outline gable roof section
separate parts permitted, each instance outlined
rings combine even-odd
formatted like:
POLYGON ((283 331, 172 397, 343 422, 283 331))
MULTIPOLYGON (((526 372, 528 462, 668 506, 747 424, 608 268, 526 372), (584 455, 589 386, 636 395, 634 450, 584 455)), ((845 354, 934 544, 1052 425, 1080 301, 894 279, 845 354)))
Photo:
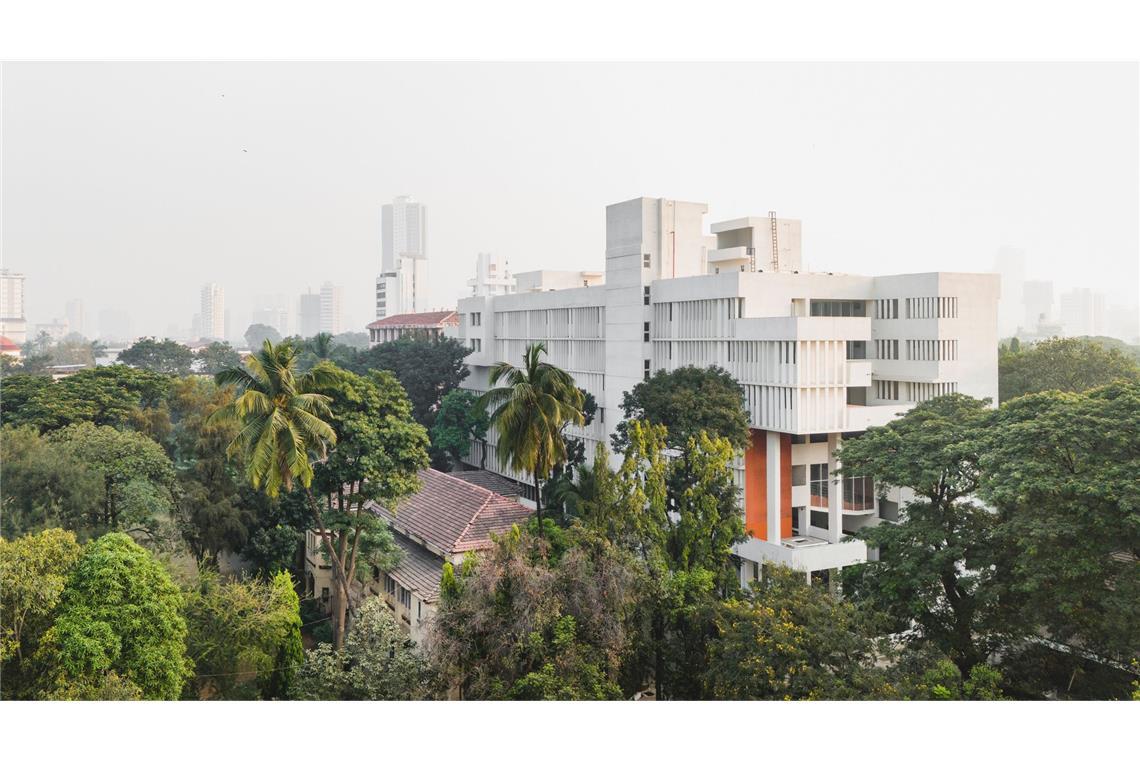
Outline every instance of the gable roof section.
POLYGON ((367 325, 367 329, 392 328, 427 328, 451 326, 458 326, 459 321, 457 312, 453 310, 441 311, 401 314, 390 316, 373 322, 367 325))
POLYGON ((394 533, 395 542, 403 551, 404 555, 398 565, 388 573, 400 585, 415 593, 426 602, 433 602, 439 598, 442 575, 443 560, 421 546, 404 537, 398 533, 394 533))
POLYGON ((477 470, 456 471, 448 474, 466 482, 474 484, 508 497, 524 496, 526 492, 523 486, 515 481, 488 470, 477 470))
POLYGON ((372 502, 368 507, 389 521, 395 531, 423 545, 440 556, 491 548, 491 534, 504 532, 514 525, 530 518, 532 510, 516 501, 482 487, 431 469, 426 469, 419 472, 420 490, 399 503, 395 513, 372 502))

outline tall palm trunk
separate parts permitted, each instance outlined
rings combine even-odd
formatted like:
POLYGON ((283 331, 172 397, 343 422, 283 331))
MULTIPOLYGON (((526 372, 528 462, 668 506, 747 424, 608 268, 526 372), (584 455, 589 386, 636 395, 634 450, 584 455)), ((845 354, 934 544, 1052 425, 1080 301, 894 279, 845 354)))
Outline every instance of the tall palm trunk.
POLYGON ((537 470, 535 470, 533 476, 535 487, 535 493, 536 513, 538 524, 538 534, 541 539, 543 536, 542 510, 541 493, 541 481, 537 470))

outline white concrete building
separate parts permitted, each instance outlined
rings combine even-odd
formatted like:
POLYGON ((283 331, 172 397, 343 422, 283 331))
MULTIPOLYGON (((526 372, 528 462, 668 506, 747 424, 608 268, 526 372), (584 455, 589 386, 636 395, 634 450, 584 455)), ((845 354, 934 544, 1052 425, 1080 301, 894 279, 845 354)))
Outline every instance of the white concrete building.
POLYGON ((200 314, 200 333, 197 337, 202 339, 222 341, 226 340, 225 319, 224 289, 216 283, 208 283, 201 289, 200 314))
POLYGON ((369 336, 369 347, 400 339, 401 337, 418 335, 437 338, 449 336, 458 329, 458 313, 453 310, 408 314, 394 315, 372 322, 366 326, 369 336))
POLYGON ((25 275, 13 272, 6 268, 0 270, 0 337, 5 337, 17 345, 21 345, 28 341, 29 336, 25 313, 25 301, 24 297, 25 275))
MULTIPOLYGON (((801 270, 800 221, 769 216, 718 222, 704 235, 705 204, 642 197, 607 207, 606 273, 572 277, 552 272, 518 273, 518 293, 460 300, 460 339, 474 351, 466 358, 471 373, 464 386, 476 391, 487 390, 490 367, 500 360, 518 364, 528 343, 545 341, 548 361, 569 371, 580 387, 594 395, 600 409, 589 428, 575 430, 592 456, 596 441, 607 443, 620 419, 622 394, 654 372, 690 365, 726 367, 742 385, 753 430, 751 446, 735 464, 747 526, 753 536, 737 548, 747 580, 763 561, 779 561, 810 573, 866 560, 866 545, 841 539, 869 522, 898 517, 898 497, 876 504, 872 484, 862 478, 836 477, 836 451, 844 437, 883 424, 920 401, 955 391, 981 397, 997 398, 997 308, 1000 278, 993 274, 925 273, 878 277, 801 270)), ((490 449, 495 449, 494 430, 487 435, 490 449)), ((525 482, 525 474, 501 472, 525 482)), ((486 462, 497 469, 493 450, 486 462)))
POLYGON ((327 281, 322 284, 320 292, 320 331, 333 335, 337 335, 343 332, 342 325, 342 290, 340 286, 335 285, 331 282, 327 281))
POLYGON ((424 311, 427 303, 428 287, 426 224, 426 207, 407 196, 400 196, 382 207, 382 250, 381 273, 376 279, 375 291, 376 305, 375 315, 379 320, 391 315, 424 311))
POLYGON ((516 292, 516 281, 509 271, 509 262, 499 262, 497 255, 486 253, 478 253, 476 261, 476 276, 468 280, 468 284, 472 289, 472 295, 480 297, 510 294, 516 292))

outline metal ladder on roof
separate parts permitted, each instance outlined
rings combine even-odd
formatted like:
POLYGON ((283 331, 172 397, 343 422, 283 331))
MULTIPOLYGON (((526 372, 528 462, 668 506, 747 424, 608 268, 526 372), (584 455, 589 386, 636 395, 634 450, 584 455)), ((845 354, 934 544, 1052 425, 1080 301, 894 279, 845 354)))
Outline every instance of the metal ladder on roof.
POLYGON ((778 242, 777 217, 775 211, 769 211, 770 226, 771 230, 772 252, 772 271, 779 271, 779 255, 778 242))

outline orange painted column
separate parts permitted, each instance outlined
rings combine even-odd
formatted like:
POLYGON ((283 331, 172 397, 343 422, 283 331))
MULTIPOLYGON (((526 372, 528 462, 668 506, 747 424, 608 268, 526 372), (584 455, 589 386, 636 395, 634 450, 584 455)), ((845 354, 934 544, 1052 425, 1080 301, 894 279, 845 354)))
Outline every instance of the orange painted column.
MULTIPOLYGON (((765 431, 752 429, 751 434, 751 446, 744 452, 745 476, 745 529, 754 537, 762 540, 767 538, 767 517, 766 436, 765 431)), ((789 511, 788 517, 790 533, 790 484, 788 498, 789 511)), ((789 439, 789 467, 790 465, 790 437, 789 439)))

